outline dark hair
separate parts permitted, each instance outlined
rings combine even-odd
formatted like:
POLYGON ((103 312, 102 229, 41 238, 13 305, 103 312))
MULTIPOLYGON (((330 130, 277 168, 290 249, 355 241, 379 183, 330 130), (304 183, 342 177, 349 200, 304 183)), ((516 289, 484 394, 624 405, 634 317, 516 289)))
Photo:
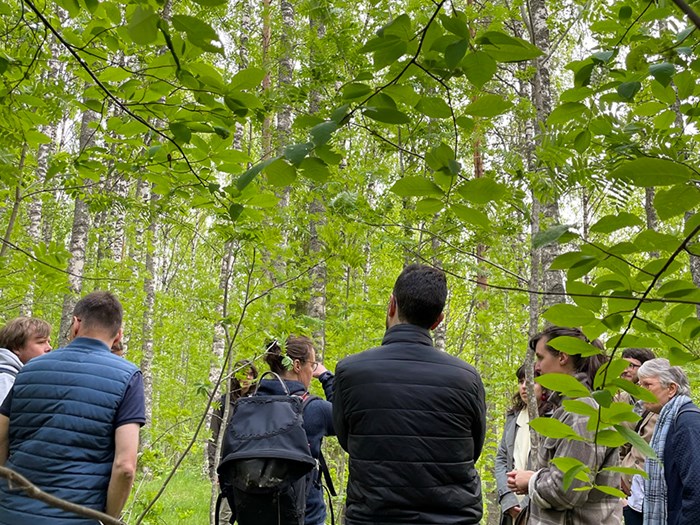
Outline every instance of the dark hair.
POLYGON ((258 371, 252 360, 247 359, 243 359, 237 361, 234 365, 234 372, 230 379, 229 386, 229 391, 233 400, 237 399, 241 396, 242 386, 237 376, 236 372, 240 372, 246 370, 250 370, 254 380, 258 377, 258 371))
POLYGON ((51 330, 51 326, 45 321, 40 319, 27 317, 18 317, 9 321, 0 331, 0 348, 5 348, 12 351, 17 351, 22 348, 30 337, 49 337, 51 330))
POLYGON ((445 274, 440 269, 424 265, 413 264, 404 268, 395 283, 393 293, 397 306, 399 320, 428 329, 437 321, 444 308, 447 296, 447 286, 445 274))
MULTIPOLYGON (((554 326, 550 326, 545 329, 536 335, 530 340, 529 345, 533 352, 540 339, 544 339, 545 343, 555 338, 566 336, 578 338, 588 343, 602 351, 604 349, 602 342, 597 339, 590 341, 580 329, 576 328, 554 326)), ((608 361, 608 357, 601 353, 594 355, 584 357, 579 354, 569 354, 572 359, 575 373, 585 373, 588 385, 590 388, 594 383, 594 379, 598 370, 604 363, 608 361)), ((546 349, 555 356, 560 354, 561 352, 547 345, 546 349)))
POLYGON ((307 362, 309 354, 313 349, 313 344, 310 338, 303 336, 298 336, 290 335, 285 344, 285 350, 284 355, 279 344, 276 340, 269 343, 266 346, 265 360, 270 367, 271 371, 281 375, 290 370, 282 363, 286 354, 291 360, 299 359, 302 363, 307 362))
MULTIPOLYGON (((542 397, 538 401, 538 411, 539 415, 543 415, 553 410, 553 405, 548 401, 552 392, 542 386, 542 397)), ((519 390, 518 388, 512 398, 513 403, 511 407, 508 411, 508 414, 518 413, 526 407, 526 403, 522 400, 519 390)), ((525 380, 526 374, 525 364, 523 364, 517 369, 516 374, 519 383, 525 380)), ((538 377, 540 373, 534 373, 534 377, 538 377)))
POLYGON ((122 324, 123 312, 122 306, 118 299, 110 292, 106 291, 95 291, 82 298, 75 306, 73 313, 74 316, 81 320, 82 325, 87 329, 95 329, 106 332, 112 337, 116 336, 122 324))
POLYGON ((638 360, 642 364, 650 360, 655 358, 654 354, 650 349, 642 348, 625 348, 622 353, 622 358, 629 358, 638 360))

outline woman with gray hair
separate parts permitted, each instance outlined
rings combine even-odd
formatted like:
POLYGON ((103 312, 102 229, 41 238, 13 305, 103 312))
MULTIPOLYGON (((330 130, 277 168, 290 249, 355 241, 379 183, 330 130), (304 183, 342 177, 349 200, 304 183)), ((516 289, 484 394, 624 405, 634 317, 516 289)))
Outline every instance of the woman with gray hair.
POLYGON ((646 471, 649 477, 644 483, 645 497, 643 512, 643 525, 675 525, 700 523, 700 457, 697 453, 700 448, 700 409, 691 402, 688 378, 680 367, 671 365, 667 359, 660 358, 647 361, 638 369, 639 385, 648 390, 658 399, 644 404, 647 409, 660 414, 651 443, 658 459, 647 458, 646 471))

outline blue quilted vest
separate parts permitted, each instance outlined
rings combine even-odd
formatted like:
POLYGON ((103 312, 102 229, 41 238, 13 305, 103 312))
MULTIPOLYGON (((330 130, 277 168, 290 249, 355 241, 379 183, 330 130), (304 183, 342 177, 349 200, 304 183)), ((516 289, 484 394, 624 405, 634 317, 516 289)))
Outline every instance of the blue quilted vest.
MULTIPOLYGON (((118 406, 133 375, 139 369, 133 364, 113 354, 103 342, 89 338, 77 338, 67 346, 30 361, 16 377, 11 405, 9 458, 5 466, 17 471, 47 493, 77 504, 104 511, 114 455, 114 420, 118 406)), ((0 478, 0 525, 98 525, 96 521, 83 518, 30 498, 17 491, 9 491, 6 480, 0 478)))

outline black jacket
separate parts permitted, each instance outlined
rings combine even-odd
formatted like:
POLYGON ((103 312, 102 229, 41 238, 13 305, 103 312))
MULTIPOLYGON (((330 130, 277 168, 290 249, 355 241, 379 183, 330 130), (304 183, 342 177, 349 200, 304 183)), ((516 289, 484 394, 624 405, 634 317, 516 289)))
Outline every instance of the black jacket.
POLYGON ((481 481, 474 465, 482 450, 485 432, 485 395, 482 382, 474 367, 453 356, 435 349, 428 331, 415 325, 401 324, 387 330, 381 346, 344 359, 337 365, 333 409, 334 425, 340 444, 350 455, 349 481, 347 491, 346 525, 375 524, 467 525, 480 523, 482 515, 481 481))

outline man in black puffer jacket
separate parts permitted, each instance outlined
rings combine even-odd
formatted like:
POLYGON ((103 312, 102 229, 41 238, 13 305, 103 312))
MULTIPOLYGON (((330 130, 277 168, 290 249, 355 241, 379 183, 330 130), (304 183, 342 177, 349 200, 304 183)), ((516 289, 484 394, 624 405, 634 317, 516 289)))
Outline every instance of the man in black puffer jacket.
POLYGON ((480 478, 474 466, 483 448, 485 429, 485 395, 482 382, 474 367, 433 347, 430 333, 442 320, 447 291, 445 274, 440 270, 422 265, 412 265, 405 268, 396 281, 387 310, 386 331, 381 346, 344 359, 337 365, 333 409, 333 418, 338 440, 350 457, 346 518, 347 525, 385 524, 460 525, 479 524, 482 516, 482 500, 480 478))

